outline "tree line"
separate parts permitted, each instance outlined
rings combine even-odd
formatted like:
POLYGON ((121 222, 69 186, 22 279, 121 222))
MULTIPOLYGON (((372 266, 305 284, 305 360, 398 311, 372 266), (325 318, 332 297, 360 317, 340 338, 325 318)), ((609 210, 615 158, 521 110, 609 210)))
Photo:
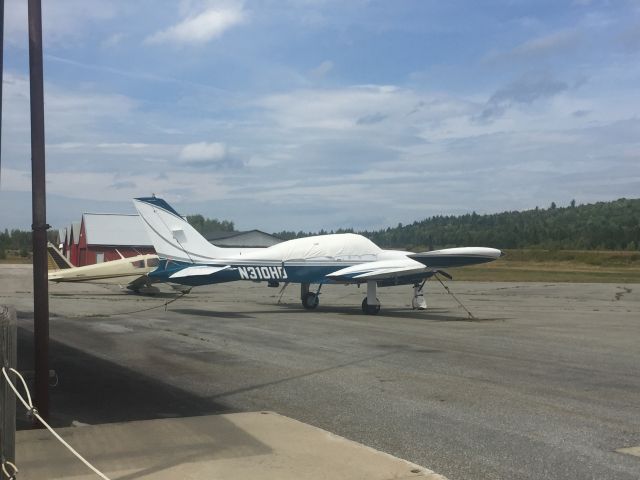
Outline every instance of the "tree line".
MULTIPOLYGON (((5 259, 8 252, 24 257, 28 257, 32 251, 32 232, 15 229, 10 230, 6 229, 4 231, 0 231, 0 259, 5 259)), ((56 231, 50 231, 47 234, 48 240, 54 242, 57 235, 56 231)))
POLYGON ((187 215, 186 218, 189 224, 202 234, 217 232, 234 232, 234 221, 212 219, 206 218, 199 214, 195 214, 193 215, 187 215))
MULTIPOLYGON (((567 207, 558 207, 554 202, 548 207, 481 215, 476 213, 454 216, 438 215, 408 224, 377 230, 356 232, 369 238, 383 248, 399 248, 413 250, 424 250, 460 246, 487 246, 504 249, 595 250, 640 250, 640 199, 628 199, 623 198, 615 201, 578 205, 573 201, 567 207)), ((6 230, 0 232, 0 259, 5 258, 8 251, 27 257, 32 249, 31 231, 6 230)), ((234 222, 226 220, 209 219, 199 215, 189 215, 186 220, 202 233, 217 231, 234 231, 234 222)), ((341 229, 336 231, 305 232, 281 231, 273 234, 284 240, 312 235, 331 233, 354 233, 353 229, 341 229)), ((55 241, 56 232, 51 230, 48 234, 51 241, 55 241)))
MULTIPOLYGON (((383 248, 401 248, 414 250, 443 248, 455 246, 487 246, 504 249, 521 249, 536 248, 556 250, 640 250, 640 199, 629 199, 623 198, 615 201, 578 205, 573 200, 568 207, 559 207, 553 202, 548 208, 539 208, 523 211, 509 211, 500 213, 480 215, 476 213, 454 216, 437 215, 411 224, 370 231, 358 231, 383 248)), ((285 231, 274 234, 284 239, 297 238, 311 233, 285 231)), ((348 229, 334 232, 353 232, 348 229)), ((318 233, 335 233, 322 231, 318 233)))

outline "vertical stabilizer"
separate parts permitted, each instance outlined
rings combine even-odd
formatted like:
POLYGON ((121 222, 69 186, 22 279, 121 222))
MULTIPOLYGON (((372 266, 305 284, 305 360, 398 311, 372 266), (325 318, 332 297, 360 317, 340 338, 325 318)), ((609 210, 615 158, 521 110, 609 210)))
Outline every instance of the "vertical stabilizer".
POLYGON ((154 197, 134 198, 134 204, 142 220, 148 235, 159 257, 174 260, 192 263, 206 263, 214 261, 223 255, 223 250, 212 245, 167 203, 163 199, 154 197))

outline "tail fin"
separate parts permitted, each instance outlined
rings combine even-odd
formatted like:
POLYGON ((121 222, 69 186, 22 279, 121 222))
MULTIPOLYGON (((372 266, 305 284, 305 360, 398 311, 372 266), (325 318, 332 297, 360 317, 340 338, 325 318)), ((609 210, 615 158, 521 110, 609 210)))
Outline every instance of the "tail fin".
POLYGON ((48 254, 48 260, 49 270, 59 270, 71 268, 75 268, 54 245, 48 242, 47 246, 48 254))
POLYGON ((200 263, 213 261, 223 256, 223 251, 210 243, 199 233, 163 199, 154 197, 134 198, 134 205, 143 221, 146 230, 159 257, 191 263, 200 263))

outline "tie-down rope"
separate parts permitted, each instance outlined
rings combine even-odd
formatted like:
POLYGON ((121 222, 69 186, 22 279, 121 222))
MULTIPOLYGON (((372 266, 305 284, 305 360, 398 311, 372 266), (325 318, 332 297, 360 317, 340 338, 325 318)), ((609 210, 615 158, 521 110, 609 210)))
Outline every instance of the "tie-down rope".
POLYGON ((472 314, 470 310, 466 308, 464 304, 458 299, 448 287, 448 286, 444 284, 440 278, 437 273, 433 275, 445 289, 455 300, 467 313, 470 319, 474 320, 478 319, 472 314))
MULTIPOLYGON (((37 410, 33 405, 30 393, 26 383, 23 377, 18 371, 13 368, 8 368, 9 371, 15 374, 22 384, 26 393, 27 400, 20 394, 9 377, 7 371, 7 367, 3 367, 2 371, 7 383, 27 410, 29 414, 33 415, 38 421, 48 429, 50 433, 81 461, 98 476, 104 480, 111 480, 91 464, 83 457, 56 432, 53 429, 40 415, 37 410)), ((18 472, 17 466, 7 461, 3 461, 2 466, 2 470, 9 479, 15 479, 18 472), (14 472, 10 475, 5 466, 9 466, 14 472)))

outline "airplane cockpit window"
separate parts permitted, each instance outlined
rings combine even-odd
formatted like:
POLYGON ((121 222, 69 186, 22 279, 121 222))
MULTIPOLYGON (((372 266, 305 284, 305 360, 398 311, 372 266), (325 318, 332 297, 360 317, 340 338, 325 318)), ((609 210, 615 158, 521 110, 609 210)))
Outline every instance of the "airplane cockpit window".
POLYGON ((149 258, 151 259, 147 259, 146 264, 147 262, 147 267, 156 267, 159 265, 159 261, 158 258, 149 258))
POLYGON ((139 261, 135 261, 131 262, 131 265, 135 268, 143 268, 145 267, 144 260, 137 260, 139 261))

